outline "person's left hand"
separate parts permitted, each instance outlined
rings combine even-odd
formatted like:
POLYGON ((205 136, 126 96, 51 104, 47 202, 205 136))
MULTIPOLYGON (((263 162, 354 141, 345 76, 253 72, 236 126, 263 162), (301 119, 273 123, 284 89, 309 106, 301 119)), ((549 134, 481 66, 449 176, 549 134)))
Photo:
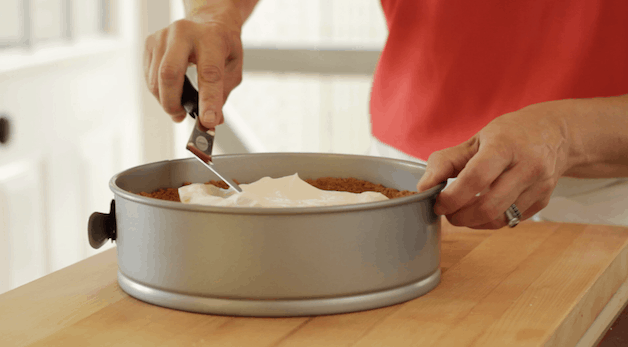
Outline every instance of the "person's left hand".
POLYGON ((495 119, 470 139, 460 145, 435 152, 429 157, 426 172, 417 185, 418 191, 424 191, 452 177, 458 177, 439 194, 434 209, 436 214, 445 216, 453 225, 481 229, 495 229, 503 227, 508 224, 504 212, 514 203, 522 214, 521 220, 528 219, 546 206, 559 178, 569 168, 569 147, 566 120, 570 106, 568 100, 535 104, 514 112, 503 115, 495 119))

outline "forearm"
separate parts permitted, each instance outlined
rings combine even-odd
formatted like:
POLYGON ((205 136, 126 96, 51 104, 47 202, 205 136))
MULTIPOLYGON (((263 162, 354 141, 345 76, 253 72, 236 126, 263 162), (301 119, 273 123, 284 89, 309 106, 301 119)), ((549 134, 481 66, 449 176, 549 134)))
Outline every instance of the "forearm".
POLYGON ((567 176, 585 178, 622 177, 628 177, 628 94, 623 96, 600 98, 568 100, 561 101, 566 106, 562 114, 557 115, 562 130, 569 144, 569 159, 567 169, 563 174, 567 176))
POLYGON ((259 0, 183 0, 185 9, 186 17, 200 17, 206 20, 211 20, 217 17, 224 17, 225 14, 230 14, 229 17, 241 28, 243 24, 253 11, 255 6, 259 0))

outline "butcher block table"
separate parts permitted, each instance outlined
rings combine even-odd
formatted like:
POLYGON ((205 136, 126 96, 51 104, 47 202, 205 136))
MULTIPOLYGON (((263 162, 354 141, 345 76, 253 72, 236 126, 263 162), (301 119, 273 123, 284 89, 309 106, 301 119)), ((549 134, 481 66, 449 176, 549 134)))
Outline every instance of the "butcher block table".
POLYGON ((443 221, 442 250, 442 281, 433 291, 424 296, 399 305, 357 313, 312 317, 282 318, 254 318, 215 316, 183 312, 146 304, 127 295, 118 286, 116 278, 117 267, 115 250, 109 250, 11 291, 0 295, 0 346, 308 346, 595 346, 628 301, 628 228, 571 224, 526 222, 513 229, 506 228, 495 231, 479 231, 454 227, 443 221))

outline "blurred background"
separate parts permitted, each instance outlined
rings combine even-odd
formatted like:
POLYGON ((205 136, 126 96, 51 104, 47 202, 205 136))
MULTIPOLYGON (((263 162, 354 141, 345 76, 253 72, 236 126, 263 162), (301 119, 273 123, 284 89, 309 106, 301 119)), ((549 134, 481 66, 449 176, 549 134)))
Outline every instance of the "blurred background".
MULTIPOLYGON (((193 123, 190 117, 182 124, 173 124, 145 86, 141 64, 145 37, 184 16, 181 0, 0 0, 0 294, 114 246, 111 242, 97 251, 90 248, 87 238, 87 222, 92 211, 108 212, 112 195, 107 183, 114 174, 140 164, 189 156, 184 148, 193 123)), ((265 152, 325 152, 367 154, 370 142, 368 103, 372 74, 387 34, 379 0, 261 0, 242 30, 245 54, 243 83, 231 93, 225 108, 226 124, 217 128, 216 153, 265 152)))

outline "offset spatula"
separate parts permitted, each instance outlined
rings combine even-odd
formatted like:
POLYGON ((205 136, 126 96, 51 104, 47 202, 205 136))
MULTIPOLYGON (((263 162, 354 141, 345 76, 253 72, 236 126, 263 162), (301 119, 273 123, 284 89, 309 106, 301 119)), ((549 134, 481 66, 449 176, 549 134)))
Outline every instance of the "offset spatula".
POLYGON ((242 192, 242 190, 233 180, 217 171, 211 159, 213 145, 215 134, 215 129, 207 129, 202 125, 198 116, 198 92, 189 80, 187 76, 185 76, 181 100, 182 106, 191 117, 196 119, 195 125, 187 144, 186 149, 193 153, 196 158, 208 168, 231 188, 238 192, 242 192))

